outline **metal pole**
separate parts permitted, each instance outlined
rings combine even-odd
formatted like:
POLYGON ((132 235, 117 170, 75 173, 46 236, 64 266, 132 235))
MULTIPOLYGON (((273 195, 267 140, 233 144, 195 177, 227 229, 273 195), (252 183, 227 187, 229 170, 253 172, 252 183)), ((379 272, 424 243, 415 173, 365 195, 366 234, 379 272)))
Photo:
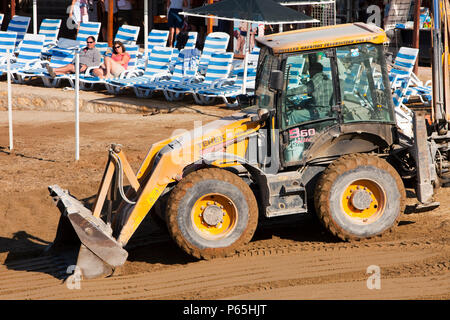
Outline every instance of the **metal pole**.
MULTIPOLYGON (((420 14, 421 0, 416 0, 415 5, 414 27, 413 40, 413 45, 412 43, 413 48, 419 48, 419 44, 420 40, 419 36, 420 32, 420 14)), ((416 62, 413 71, 416 75, 417 74, 418 68, 418 60, 420 59, 416 59, 416 62)))
POLYGON ((76 70, 75 75, 76 73, 75 84, 75 137, 75 142, 76 146, 75 155, 75 160, 78 161, 79 159, 79 69, 80 65, 79 60, 79 53, 80 52, 76 51, 75 56, 75 66, 76 70))
POLYGON ((33 34, 37 34, 38 33, 37 28, 37 23, 38 25, 37 18, 37 0, 33 0, 33 34))
POLYGON ((249 46, 250 40, 250 35, 251 27, 251 23, 248 22, 247 25, 247 34, 245 46, 244 65, 243 83, 242 88, 242 94, 246 94, 246 83, 247 79, 248 61, 248 56, 250 49, 250 44, 249 46))
POLYGON ((7 57, 7 81, 8 101, 8 112, 9 132, 9 150, 13 150, 14 146, 13 145, 13 133, 12 112, 12 94, 11 83, 10 64, 10 60, 12 55, 12 51, 8 50, 7 57))
POLYGON ((144 56, 146 60, 148 56, 148 36, 149 32, 148 17, 148 0, 144 0, 144 56))
POLYGON ((334 1, 334 25, 336 25, 336 1, 334 1))
POLYGON ((445 120, 443 112, 443 103, 442 68, 442 56, 441 27, 441 22, 439 2, 438 0, 433 0, 433 27, 432 34, 433 44, 432 42, 433 54, 432 60, 433 62, 432 75, 433 97, 433 108, 435 112, 435 119, 437 123, 441 123, 445 120))

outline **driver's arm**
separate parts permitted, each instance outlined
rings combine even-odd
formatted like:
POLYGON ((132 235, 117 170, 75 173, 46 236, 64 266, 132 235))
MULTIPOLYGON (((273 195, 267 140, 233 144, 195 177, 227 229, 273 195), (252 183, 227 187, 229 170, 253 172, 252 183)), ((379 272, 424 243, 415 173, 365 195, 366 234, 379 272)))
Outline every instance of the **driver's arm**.
POLYGON ((287 91, 287 95, 289 96, 300 95, 307 94, 309 90, 308 89, 308 85, 300 85, 300 86, 292 88, 288 88, 287 91))

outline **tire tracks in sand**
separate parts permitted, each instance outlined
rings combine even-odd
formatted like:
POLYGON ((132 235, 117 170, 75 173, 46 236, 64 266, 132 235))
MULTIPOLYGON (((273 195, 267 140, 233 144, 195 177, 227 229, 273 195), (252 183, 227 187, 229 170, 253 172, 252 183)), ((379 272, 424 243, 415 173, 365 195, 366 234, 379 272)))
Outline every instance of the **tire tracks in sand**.
POLYGON ((307 249, 295 243, 267 248, 254 248, 242 251, 236 256, 208 261, 191 262, 184 265, 172 265, 153 271, 150 263, 148 272, 118 275, 109 278, 81 281, 81 289, 70 290, 58 277, 64 274, 66 269, 60 260, 54 258, 42 257, 24 261, 19 261, 0 267, 0 299, 210 299, 231 298, 258 299, 347 298, 351 299, 390 298, 411 298, 420 296, 439 295, 449 292, 450 246, 444 243, 440 244, 427 241, 410 240, 375 243, 358 243, 323 245, 307 249), (383 289, 379 291, 368 290, 365 282, 368 276, 365 271, 370 264, 380 266, 383 279, 383 289), (384 289, 387 293, 383 296, 384 289))

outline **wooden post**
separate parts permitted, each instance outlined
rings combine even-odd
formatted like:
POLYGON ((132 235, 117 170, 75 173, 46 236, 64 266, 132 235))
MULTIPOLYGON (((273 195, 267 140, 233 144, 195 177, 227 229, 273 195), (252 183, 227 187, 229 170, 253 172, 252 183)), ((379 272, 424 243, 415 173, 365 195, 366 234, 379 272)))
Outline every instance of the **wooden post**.
POLYGON ((15 9, 16 3, 15 5, 15 0, 11 0, 11 9, 10 7, 11 11, 11 19, 15 14, 15 9))
POLYGON ((108 19, 108 27, 107 32, 108 44, 111 48, 113 44, 113 25, 114 7, 114 1, 116 0, 109 0, 108 19))
MULTIPOLYGON (((212 18, 208 18, 207 21, 207 34, 209 34, 213 32, 213 20, 212 18)), ((208 0, 208 4, 212 4, 213 2, 213 0, 208 0)))
MULTIPOLYGON (((413 38, 413 42, 412 47, 415 48, 419 49, 420 39, 420 14, 421 0, 416 0, 415 2, 415 6, 414 25, 413 38)), ((415 65, 413 71, 416 75, 418 71, 418 66, 419 56, 416 60, 415 65)))

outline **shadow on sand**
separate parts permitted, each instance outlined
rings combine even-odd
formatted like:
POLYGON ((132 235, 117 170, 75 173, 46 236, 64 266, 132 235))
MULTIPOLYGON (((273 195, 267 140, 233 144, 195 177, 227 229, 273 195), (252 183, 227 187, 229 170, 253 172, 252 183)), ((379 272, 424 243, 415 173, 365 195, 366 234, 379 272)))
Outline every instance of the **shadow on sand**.
MULTIPOLYGON (((52 250, 48 250, 51 243, 23 231, 16 232, 11 239, 0 237, 0 253, 8 253, 3 265, 11 270, 35 272, 42 272, 53 276, 58 279, 64 280, 74 271, 72 266, 76 264, 80 243, 73 229, 69 228, 70 232, 66 233, 67 239, 76 239, 67 245, 59 246, 52 246, 52 250)), ((126 264, 131 262, 144 262, 150 265, 184 265, 198 261, 179 248, 171 238, 162 220, 149 214, 145 218, 125 248, 129 254, 126 264)), ((335 243, 342 242, 324 228, 315 214, 302 214, 269 219, 261 218, 252 242, 268 240, 275 238, 291 240, 300 242, 327 243, 335 243)), ((90 208, 93 202, 93 196, 82 200, 90 208)), ((413 222, 402 219, 398 226, 408 225, 413 222)))

